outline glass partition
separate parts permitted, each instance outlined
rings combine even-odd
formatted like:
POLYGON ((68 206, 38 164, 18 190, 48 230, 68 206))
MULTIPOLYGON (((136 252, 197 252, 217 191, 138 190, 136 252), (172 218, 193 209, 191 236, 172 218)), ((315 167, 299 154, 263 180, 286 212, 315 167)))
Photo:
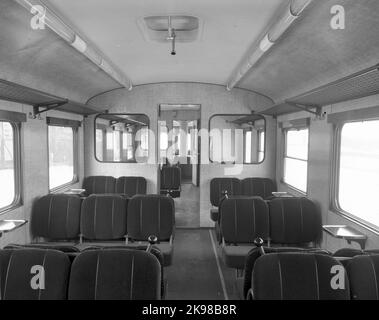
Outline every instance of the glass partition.
POLYGON ((256 114, 228 114, 226 115, 216 115, 212 116, 209 122, 209 133, 210 137, 209 154, 211 162, 225 164, 257 164, 264 161, 265 147, 265 120, 263 116, 256 114))
POLYGON ((103 162, 127 162, 134 163, 136 162, 143 163, 147 162, 149 154, 149 119, 147 115, 143 114, 114 114, 108 113, 96 116, 95 121, 95 156, 98 161, 103 162))

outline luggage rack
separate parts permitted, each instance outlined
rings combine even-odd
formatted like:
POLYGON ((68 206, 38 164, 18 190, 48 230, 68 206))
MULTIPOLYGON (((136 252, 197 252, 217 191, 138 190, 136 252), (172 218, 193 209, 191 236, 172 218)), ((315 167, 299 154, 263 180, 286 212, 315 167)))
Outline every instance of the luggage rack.
POLYGON ((40 116, 40 114, 50 110, 56 109, 73 113, 84 115, 88 115, 97 113, 96 109, 83 104, 72 101, 34 89, 17 84, 6 80, 0 79, 0 99, 33 106, 33 111, 29 115, 30 118, 36 118, 40 116))
POLYGON ((376 65, 358 72, 336 81, 330 83, 300 95, 286 100, 275 105, 263 111, 262 114, 276 117, 281 115, 293 113, 302 110, 314 114, 319 117, 323 117, 322 110, 322 106, 360 98, 372 95, 379 94, 379 64, 376 65))

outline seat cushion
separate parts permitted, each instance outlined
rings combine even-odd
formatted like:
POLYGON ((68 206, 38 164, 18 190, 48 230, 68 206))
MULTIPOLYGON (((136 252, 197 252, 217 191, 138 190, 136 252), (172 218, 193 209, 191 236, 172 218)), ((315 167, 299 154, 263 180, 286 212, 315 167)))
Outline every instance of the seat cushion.
POLYGON ((231 268, 240 269, 244 269, 245 264, 245 260, 248 254, 254 247, 253 245, 236 245, 238 246, 230 245, 224 245, 222 248, 222 254, 225 265, 231 268))
POLYGON ((273 253, 266 254, 258 258, 255 263, 252 276, 252 286, 254 298, 258 300, 350 300, 349 284, 345 270, 341 264, 331 256, 323 254, 285 253, 273 253), (344 282, 344 287, 332 287, 333 279, 336 275, 338 268, 343 280, 337 282, 341 284, 344 282), (335 269, 336 272, 330 272, 335 269))
POLYGON ((73 300, 156 300, 161 298, 161 267, 159 261, 153 254, 138 250, 116 249, 103 250, 91 250, 83 252, 75 259, 72 265, 70 278, 68 299, 73 300))
POLYGON ((219 221, 219 209, 217 208, 211 208, 210 211, 210 217, 212 221, 217 222, 219 221))
MULTIPOLYGON (((161 243, 154 244, 154 247, 158 249, 161 252, 163 260, 163 266, 166 267, 172 265, 173 259, 174 250, 173 245, 169 242, 159 242, 161 243)), ((139 247, 147 247, 148 243, 149 242, 140 241, 136 242, 129 242, 127 246, 130 247, 134 247, 132 246, 139 247)))
POLYGON ((44 238, 48 240, 65 240, 78 239, 80 231, 80 223, 81 201, 79 197, 73 195, 57 194, 50 194, 37 199, 33 206, 31 217, 31 233, 33 238, 44 238))
MULTIPOLYGON (((1 300, 63 300, 67 298, 67 292, 70 269, 70 261, 66 254, 55 250, 27 249, 20 249, 16 250, 0 250, 0 257, 1 285, 1 300), (36 271, 32 273, 32 267, 39 266, 43 267, 44 273, 45 285, 44 289, 33 288, 31 284, 33 276, 42 275, 41 271, 36 271)), ((38 280, 37 283, 42 284, 38 280)))
POLYGON ((76 248, 77 243, 75 242, 45 242, 41 243, 35 243, 22 245, 18 244, 10 244, 5 247, 5 249, 25 249, 29 248, 46 249, 55 250, 67 253, 71 253, 78 252, 80 251, 76 248))

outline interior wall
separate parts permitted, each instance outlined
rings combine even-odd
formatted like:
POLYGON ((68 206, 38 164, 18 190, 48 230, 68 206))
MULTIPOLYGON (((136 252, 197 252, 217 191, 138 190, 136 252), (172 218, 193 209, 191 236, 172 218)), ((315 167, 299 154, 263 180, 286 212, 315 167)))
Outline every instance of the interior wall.
MULTIPOLYGON (((22 123, 21 132, 21 139, 22 145, 21 149, 22 161, 22 205, 4 213, 0 213, 0 219, 25 219, 29 221, 33 202, 37 198, 49 193, 48 186, 48 168, 47 131, 46 116, 51 116, 74 120, 83 120, 82 116, 55 111, 49 111, 46 113, 42 114, 42 120, 36 119, 30 119, 28 115, 32 110, 31 106, 0 100, 0 110, 5 110, 26 113, 27 115, 27 122, 22 123)), ((26 243, 30 242, 30 236, 29 231, 30 225, 29 223, 12 232, 3 234, 0 240, 0 247, 12 243, 26 243)), ((80 188, 84 172, 83 135, 83 127, 79 127, 79 182, 72 185, 70 188, 80 188)))
MULTIPOLYGON (((105 93, 90 100, 90 104, 96 106, 107 107, 110 112, 141 113, 147 114, 150 119, 150 127, 157 137, 158 104, 201 104, 201 128, 208 130, 209 120, 212 115, 223 113, 239 113, 244 114, 249 113, 253 110, 260 111, 272 105, 272 101, 268 98, 247 90, 237 89, 226 91, 224 86, 196 83, 162 83, 138 86, 131 91, 120 89, 105 93)), ((275 140, 276 128, 275 121, 267 117, 267 129, 266 158, 263 164, 239 166, 233 170, 228 165, 209 164, 209 150, 208 139, 201 139, 201 153, 202 163, 200 170, 200 227, 210 227, 214 224, 209 217, 210 202, 209 197, 209 188, 210 180, 215 177, 222 177, 226 175, 236 176, 240 178, 255 176, 275 178, 275 140)), ((85 175, 91 175, 108 174, 116 177, 122 175, 137 175, 144 176, 148 181, 148 192, 155 194, 158 190, 158 167, 156 163, 156 143, 150 142, 149 150, 154 162, 150 164, 100 163, 94 159, 94 143, 93 116, 85 119, 85 160, 86 166, 85 175)))
MULTIPOLYGON (((350 225, 368 236, 368 240, 365 248, 372 249, 379 247, 379 234, 371 231, 359 224, 337 213, 331 208, 330 189, 332 174, 332 163, 333 155, 332 151, 333 141, 333 129, 332 124, 327 123, 327 115, 324 120, 319 120, 312 116, 310 121, 309 138, 308 179, 308 197, 317 203, 322 213, 322 218, 323 224, 329 224, 350 225)), ((369 97, 340 103, 323 107, 323 111, 329 114, 344 111, 364 108, 378 106, 379 95, 369 97)), ((277 132, 277 161, 276 176, 278 183, 279 191, 286 191, 295 195, 302 195, 289 186, 282 182, 283 158, 282 154, 284 143, 282 131, 278 127, 277 132)), ((359 248, 358 244, 354 243, 350 245, 344 240, 338 239, 323 233, 323 247, 333 252, 340 248, 347 247, 352 247, 359 248)), ((300 119, 305 117, 309 117, 309 113, 299 112, 294 114, 282 116, 278 118, 278 122, 287 120, 300 119)), ((362 200, 367 202, 367 199, 362 200)))

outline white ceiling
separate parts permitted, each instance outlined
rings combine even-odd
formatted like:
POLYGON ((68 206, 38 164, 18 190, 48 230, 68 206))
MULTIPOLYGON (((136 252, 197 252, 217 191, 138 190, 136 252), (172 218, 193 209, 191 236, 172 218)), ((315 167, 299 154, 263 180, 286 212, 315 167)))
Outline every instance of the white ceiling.
POLYGON ((134 85, 149 83, 179 81, 212 83, 225 85, 232 72, 248 49, 263 33, 276 15, 288 1, 283 0, 109 0, 47 0, 43 1, 83 36, 92 42, 115 64, 131 79, 134 85), (198 16, 203 22, 203 32, 199 41, 191 43, 177 43, 177 56, 170 56, 170 43, 164 44, 146 42, 137 23, 138 19, 151 15, 180 15, 178 14, 198 16))

